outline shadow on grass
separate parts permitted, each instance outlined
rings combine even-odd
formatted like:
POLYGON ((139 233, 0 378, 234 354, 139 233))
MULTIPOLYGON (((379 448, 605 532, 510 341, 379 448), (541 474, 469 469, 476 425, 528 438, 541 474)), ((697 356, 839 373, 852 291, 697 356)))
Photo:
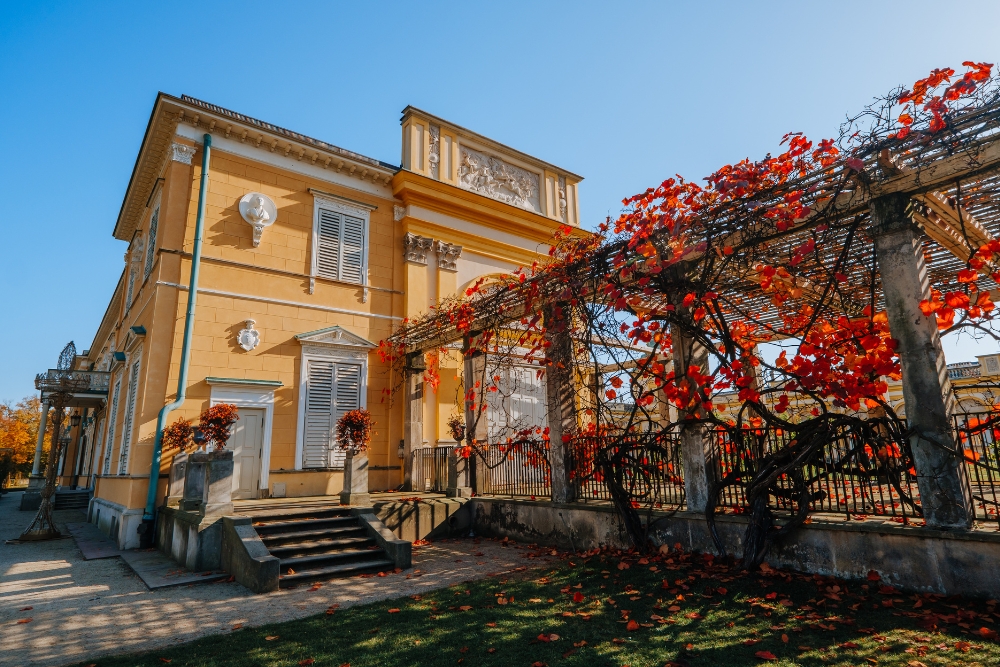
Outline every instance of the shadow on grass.
POLYGON ((781 573, 750 576, 721 564, 708 564, 679 555, 676 562, 653 561, 640 564, 635 555, 623 558, 629 569, 619 569, 620 556, 574 557, 545 573, 534 572, 524 579, 495 578, 417 596, 338 610, 334 613, 209 637, 167 650, 97 660, 98 667, 150 666, 247 666, 346 665, 353 667, 441 665, 587 667, 610 666, 648 667, 670 665, 745 667, 764 664, 844 667, 857 665, 904 666, 913 661, 954 665, 1000 665, 1000 647, 979 634, 979 627, 992 627, 994 605, 979 601, 904 594, 872 585, 781 573))

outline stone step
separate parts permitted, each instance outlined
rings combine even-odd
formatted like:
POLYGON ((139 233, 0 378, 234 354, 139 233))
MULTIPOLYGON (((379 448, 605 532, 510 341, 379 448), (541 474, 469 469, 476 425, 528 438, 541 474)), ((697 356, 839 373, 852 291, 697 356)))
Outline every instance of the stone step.
POLYGON ((321 554, 292 556, 280 559, 279 572, 284 573, 290 568, 296 571, 300 569, 310 569, 327 563, 344 562, 358 562, 376 559, 382 559, 386 557, 384 550, 377 548, 371 549, 343 549, 321 554))
POLYGON ((272 535, 287 532, 325 528, 336 528, 358 524, 357 518, 352 516, 336 516, 327 518, 319 518, 313 517, 297 519, 290 519, 283 517, 277 520, 254 521, 253 526, 259 535, 272 535))
POLYGON ((325 553, 332 553, 338 549, 345 549, 351 547, 360 548, 374 545, 375 541, 369 537, 360 536, 335 539, 319 539, 311 541, 300 541, 274 546, 267 544, 270 554, 283 559, 299 555, 312 554, 321 551, 325 553))
MULTIPOLYGON (((296 570, 294 575, 280 575, 279 586, 284 587, 303 581, 321 578, 345 577, 370 572, 394 570, 395 564, 392 560, 383 558, 373 561, 351 562, 307 569, 307 570, 296 570)), ((286 567, 281 569, 286 572, 286 567)))
POLYGON ((361 536, 367 535, 367 531, 361 526, 347 526, 336 528, 322 528, 310 530, 287 532, 280 532, 272 534, 259 535, 260 539, 268 546, 281 546, 288 542, 307 541, 311 538, 319 539, 361 536))
POLYGON ((53 498, 55 510, 82 509, 87 509, 90 501, 90 491, 86 490, 74 491, 57 491, 53 498))
POLYGON ((341 516, 350 516, 350 509, 337 505, 333 505, 304 507, 300 506, 276 507, 252 507, 240 506, 235 508, 238 514, 248 515, 252 517, 254 521, 263 521, 276 520, 280 518, 292 519, 313 517, 318 518, 341 516))

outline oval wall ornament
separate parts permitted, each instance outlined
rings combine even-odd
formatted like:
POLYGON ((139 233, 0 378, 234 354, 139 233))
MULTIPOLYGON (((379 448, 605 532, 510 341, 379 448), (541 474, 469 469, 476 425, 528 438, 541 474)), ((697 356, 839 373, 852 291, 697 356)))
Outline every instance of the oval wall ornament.
POLYGON ((253 227, 253 246, 258 248, 264 228, 274 223, 277 217, 277 211, 276 206, 271 198, 259 192, 249 192, 239 200, 239 211, 244 220, 253 227))
POLYGON ((241 348, 248 352, 253 350, 259 345, 260 339, 260 334, 255 328, 255 320, 248 318, 245 322, 245 328, 239 331, 237 335, 237 342, 241 348))

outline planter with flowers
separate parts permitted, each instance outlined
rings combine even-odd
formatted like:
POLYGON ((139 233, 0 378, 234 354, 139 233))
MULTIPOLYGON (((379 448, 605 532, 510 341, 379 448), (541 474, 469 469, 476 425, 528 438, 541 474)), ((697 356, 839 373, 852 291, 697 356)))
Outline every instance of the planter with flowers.
POLYGON ((237 406, 229 404, 219 404, 202 411, 197 427, 182 418, 164 430, 162 443, 165 450, 176 448, 180 450, 172 463, 167 505, 177 502, 182 510, 198 512, 205 515, 220 515, 232 512, 233 451, 224 449, 232 431, 233 424, 239 419, 237 406), (187 451, 193 446, 205 446, 207 451, 187 451))
POLYGON ((367 453, 373 433, 374 423, 369 412, 363 408, 346 412, 338 421, 336 431, 338 447, 346 451, 343 489, 340 495, 340 501, 342 505, 368 506, 372 502, 368 490, 368 460, 367 453))

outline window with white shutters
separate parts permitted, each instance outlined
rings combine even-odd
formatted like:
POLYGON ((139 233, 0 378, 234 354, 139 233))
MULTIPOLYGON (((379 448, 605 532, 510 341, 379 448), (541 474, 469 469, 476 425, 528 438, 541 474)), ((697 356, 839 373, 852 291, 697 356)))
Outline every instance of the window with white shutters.
POLYGON ((317 211, 316 258, 316 276, 360 284, 365 283, 366 253, 366 233, 367 221, 362 218, 319 207, 317 211))
POLYGON ((500 372, 501 380, 497 383, 498 391, 486 391, 488 435, 489 441, 500 440, 515 436, 517 432, 533 428, 543 427, 547 424, 544 383, 538 376, 538 366, 515 366, 500 372))
POLYGON ((127 473, 127 464, 131 444, 139 376, 140 359, 137 354, 129 374, 129 381, 125 415, 123 425, 122 441, 120 448, 118 474, 123 475, 127 473))
POLYGON ((336 421, 346 412, 360 407, 362 366, 355 364, 310 359, 307 363, 307 380, 303 438, 303 458, 302 463, 304 468, 328 467, 339 467, 343 465, 345 452, 336 447, 336 421))
POLYGON ((110 474, 110 467, 119 402, 121 383, 120 377, 114 387, 108 417, 108 429, 105 444, 106 449, 102 475, 106 475, 110 474))
POLYGON ((146 255, 144 271, 144 279, 149 276, 154 262, 155 254, 155 246, 158 224, 159 206, 153 212, 151 217, 147 243, 146 255))
POLYGON ((136 271, 134 267, 129 269, 129 274, 127 286, 126 302, 125 306, 127 310, 131 305, 133 300, 136 275, 136 271))

